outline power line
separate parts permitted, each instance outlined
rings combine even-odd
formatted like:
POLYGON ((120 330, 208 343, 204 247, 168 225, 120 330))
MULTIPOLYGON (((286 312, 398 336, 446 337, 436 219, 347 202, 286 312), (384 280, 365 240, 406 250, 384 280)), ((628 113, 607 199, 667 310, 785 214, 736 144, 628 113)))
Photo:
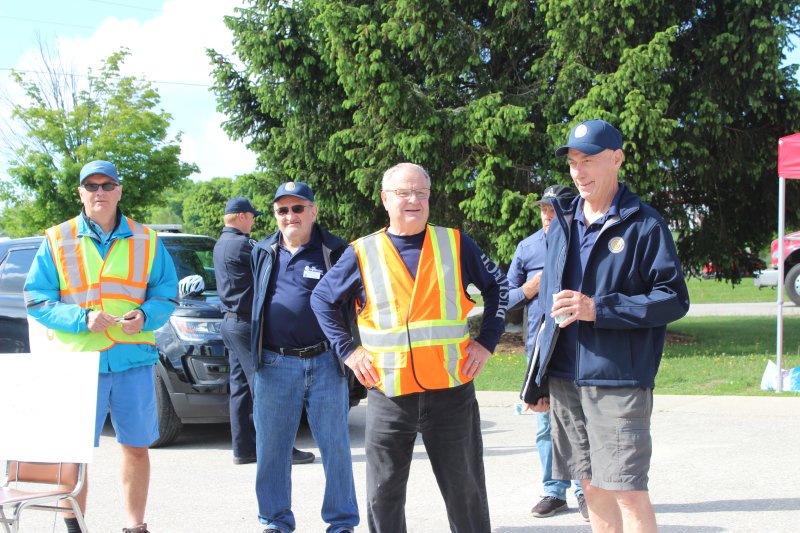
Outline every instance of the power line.
MULTIPOLYGON (((75 77, 88 78, 90 75, 53 71, 44 71, 21 69, 17 69, 6 67, 0 67, 0 71, 13 71, 28 74, 43 74, 52 75, 54 74, 61 77, 75 77)), ((143 81, 155 84, 172 85, 195 87, 208 88, 212 85, 197 83, 172 81, 152 80, 143 77, 143 81)))
POLYGON ((157 9, 138 6, 104 0, 88 0, 91 2, 110 5, 135 9, 152 12, 162 12, 162 9, 157 9))
POLYGON ((94 26, 91 26, 67 23, 59 21, 58 22, 38 19, 32 19, 19 17, 7 16, 0 15, 0 19, 4 19, 18 21, 36 23, 41 23, 54 25, 61 26, 66 26, 85 29, 98 29, 94 26))

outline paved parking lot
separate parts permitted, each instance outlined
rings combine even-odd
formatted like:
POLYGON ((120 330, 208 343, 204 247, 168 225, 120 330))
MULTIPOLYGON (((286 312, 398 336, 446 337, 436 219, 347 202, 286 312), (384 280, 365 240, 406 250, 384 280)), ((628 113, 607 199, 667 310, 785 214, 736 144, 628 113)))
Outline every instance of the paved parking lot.
MULTIPOLYGON (((654 449, 650 491, 662 533, 791 532, 800 531, 800 397, 721 397, 656 395, 653 423, 654 449)), ((189 533, 205 531, 232 533, 260 533, 263 528, 257 523, 254 491, 255 465, 232 465, 228 430, 224 425, 187 427, 175 446, 151 451, 153 470, 148 517, 152 533, 189 533)), ((539 495, 540 469, 534 447, 535 416, 514 414, 515 393, 481 392, 480 399, 493 533, 590 532, 589 525, 579 519, 573 495, 569 494, 570 511, 551 518, 534 519, 528 511, 539 495)), ((118 476, 119 452, 108 428, 91 467, 91 487, 87 520, 92 532, 120 532, 124 522, 118 476)), ((407 511, 410 533, 437 533, 449 531, 444 509, 422 445, 418 442, 409 486, 407 511)), ((294 467, 294 504, 299 532, 324 532, 325 526, 319 516, 323 482, 322 463, 294 467)), ((363 440, 366 405, 352 409, 350 421, 355 476, 363 523, 365 469, 363 440)), ((23 532, 65 531, 61 518, 54 522, 49 514, 32 512, 23 532)), ((299 436, 298 447, 318 452, 307 428, 299 436)))

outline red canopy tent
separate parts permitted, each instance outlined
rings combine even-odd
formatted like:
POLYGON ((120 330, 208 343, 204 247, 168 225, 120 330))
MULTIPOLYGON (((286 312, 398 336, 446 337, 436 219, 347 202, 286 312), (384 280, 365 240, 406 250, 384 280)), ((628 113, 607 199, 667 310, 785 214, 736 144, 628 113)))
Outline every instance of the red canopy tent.
POLYGON ((779 207, 778 214, 778 255, 779 259, 778 264, 779 269, 777 293, 777 347, 776 352, 777 377, 775 385, 777 393, 782 391, 783 375, 782 362, 783 356, 783 281, 785 276, 783 259, 784 255, 785 211, 785 179, 800 179, 800 132, 779 139, 778 146, 779 207))

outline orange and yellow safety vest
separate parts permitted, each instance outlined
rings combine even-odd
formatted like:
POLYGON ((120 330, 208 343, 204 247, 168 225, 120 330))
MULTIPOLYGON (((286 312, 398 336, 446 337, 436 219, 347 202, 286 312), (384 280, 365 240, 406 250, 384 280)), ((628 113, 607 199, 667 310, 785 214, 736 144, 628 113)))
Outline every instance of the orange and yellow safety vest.
POLYGON ((460 232, 455 229, 429 225, 426 230, 416 276, 412 277, 394 245, 383 230, 357 240, 353 244, 358 260, 365 292, 366 302, 357 302, 357 323, 363 347, 373 355, 373 364, 380 377, 377 387, 390 397, 430 390, 451 388, 472 380, 464 374, 467 345, 470 339, 467 322, 468 314, 475 304, 463 290, 460 259, 460 232))
MULTIPOLYGON (((78 235, 80 217, 76 217, 48 229, 46 234, 58 273, 61 302, 76 304, 85 309, 101 310, 118 317, 138 307, 145 301, 148 281, 156 250, 157 234, 152 230, 126 217, 133 235, 126 239, 115 240, 106 256, 102 257, 90 237, 78 235)), ((88 330, 77 333, 55 330, 55 337, 64 351, 103 351, 117 343, 156 345, 153 331, 144 331, 131 335, 125 334, 120 327, 111 327, 99 334, 88 330)))

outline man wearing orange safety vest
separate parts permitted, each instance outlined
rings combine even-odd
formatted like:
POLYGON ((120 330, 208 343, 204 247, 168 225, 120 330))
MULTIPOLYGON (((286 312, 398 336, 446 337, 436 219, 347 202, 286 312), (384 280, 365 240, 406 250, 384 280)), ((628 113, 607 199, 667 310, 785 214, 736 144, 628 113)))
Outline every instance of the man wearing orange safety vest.
POLYGON ((506 277, 469 237, 455 229, 428 224, 431 181, 426 171, 418 165, 403 162, 387 170, 383 177, 381 199, 390 219, 389 227, 353 242, 312 293, 311 304, 323 330, 339 356, 369 390, 365 439, 367 466, 367 501, 368 523, 371 533, 402 532, 406 530, 404 503, 415 437, 421 434, 445 503, 452 532, 487 532, 491 531, 485 483, 480 417, 472 380, 480 373, 503 332, 508 293, 506 277), (484 318, 479 335, 471 340, 466 319, 474 304, 465 289, 472 283, 480 290, 484 300, 484 318), (352 338, 346 318, 349 310, 343 307, 355 297, 360 346, 352 338))
MULTIPOLYGON (((109 411, 122 452, 122 483, 128 526, 122 530, 126 533, 148 533, 144 518, 150 475, 148 446, 159 437, 153 371, 153 366, 158 360, 154 331, 166 323, 174 307, 178 281, 173 262, 155 232, 123 215, 118 206, 123 191, 115 165, 107 161, 98 160, 87 164, 81 169, 78 190, 84 208, 80 215, 46 230, 46 236, 34 260, 24 287, 27 311, 35 320, 53 331, 58 346, 65 351, 100 351, 95 437, 95 446, 99 446, 99 436, 109 411)), ((77 519, 69 516, 65 519, 69 533, 81 532, 77 519)), ((85 511, 86 494, 85 489, 79 498, 81 506, 85 511)))

